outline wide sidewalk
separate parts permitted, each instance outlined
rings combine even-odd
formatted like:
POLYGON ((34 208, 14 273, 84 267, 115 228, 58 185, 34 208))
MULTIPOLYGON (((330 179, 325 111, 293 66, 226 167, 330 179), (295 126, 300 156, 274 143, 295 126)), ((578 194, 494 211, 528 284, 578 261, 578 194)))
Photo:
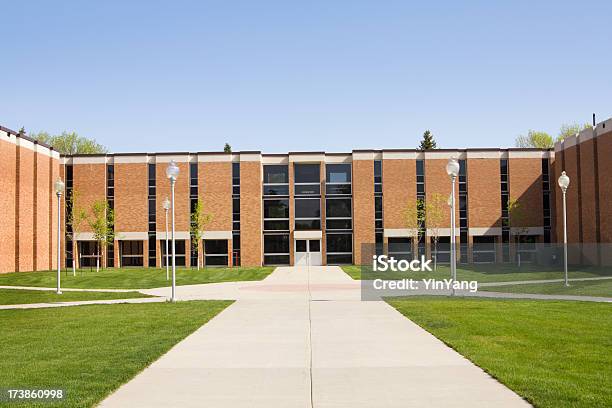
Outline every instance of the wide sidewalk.
MULTIPOLYGON (((102 407, 338 407, 512 407, 529 406, 526 402, 457 353, 383 302, 360 300, 359 285, 337 267, 287 267, 278 269, 261 282, 224 285, 216 289, 211 285, 177 287, 179 299, 230 297, 240 299, 203 326, 102 402, 102 407)), ((151 294, 165 295, 165 289, 154 289, 151 294)))

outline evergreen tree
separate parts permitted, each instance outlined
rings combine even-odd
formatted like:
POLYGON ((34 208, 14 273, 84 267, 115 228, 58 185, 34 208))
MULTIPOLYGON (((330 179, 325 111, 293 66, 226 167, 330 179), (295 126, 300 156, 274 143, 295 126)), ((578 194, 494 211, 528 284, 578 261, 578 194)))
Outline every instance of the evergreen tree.
POLYGON ((226 142, 224 146, 224 152, 227 153, 231 153, 232 151, 231 145, 230 144, 226 142))
POLYGON ((423 135, 423 138, 419 146, 419 149, 422 150, 436 149, 437 145, 434 139, 433 135, 430 130, 426 130, 423 135))

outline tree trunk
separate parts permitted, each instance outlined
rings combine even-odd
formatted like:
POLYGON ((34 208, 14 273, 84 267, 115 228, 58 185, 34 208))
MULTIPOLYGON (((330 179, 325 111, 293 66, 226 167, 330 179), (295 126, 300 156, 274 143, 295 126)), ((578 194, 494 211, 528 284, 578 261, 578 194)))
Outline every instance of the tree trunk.
POLYGON ((77 258, 76 253, 77 255, 77 249, 76 234, 73 230, 72 251, 72 266, 73 276, 76 276, 76 266, 77 258))
POLYGON ((99 272, 99 268, 100 252, 100 245, 98 242, 97 246, 97 250, 96 265, 96 272, 99 272))

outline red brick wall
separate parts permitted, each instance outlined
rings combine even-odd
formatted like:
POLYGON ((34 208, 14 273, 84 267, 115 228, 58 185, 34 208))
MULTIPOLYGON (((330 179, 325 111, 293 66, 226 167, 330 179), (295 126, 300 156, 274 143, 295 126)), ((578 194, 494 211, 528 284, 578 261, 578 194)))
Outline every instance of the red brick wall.
POLYGON ((241 161, 240 166, 241 184, 240 184, 241 236, 241 266, 260 266, 262 263, 262 194, 262 185, 261 162, 257 161, 241 161))
POLYGON ((50 269, 49 258, 49 239, 50 230, 49 219, 56 217, 51 217, 50 208, 50 200, 51 192, 49 187, 50 171, 49 163, 51 159, 48 155, 40 154, 36 154, 36 171, 37 175, 36 186, 36 229, 35 233, 36 239, 36 270, 46 270, 50 269))
MULTIPOLYGON (((570 185, 567 191, 567 229, 568 243, 575 243, 580 242, 580 238, 579 231, 580 227, 579 216, 580 212, 579 207, 579 186, 580 184, 578 176, 578 150, 576 145, 564 150, 565 165, 563 169, 570 178, 570 185)), ((560 218, 561 235, 563 233, 562 228, 563 227, 562 218, 560 218)), ((562 203, 561 205, 561 215, 562 217, 562 203)), ((559 188, 557 184, 555 187, 559 188)))
MULTIPOLYGON (((516 200, 520 203, 522 216, 521 220, 511 225, 511 227, 536 227, 543 226, 542 182, 541 173, 541 158, 509 158, 509 191, 511 200, 516 200)), ((470 178, 469 183, 473 181, 470 178)))
MULTIPOLYGON (((432 201, 431 200, 435 193, 445 198, 445 202, 446 204, 451 193, 451 181, 446 171, 446 166, 448 162, 448 159, 426 159, 425 164, 425 176, 426 184, 425 188, 426 192, 426 200, 432 201)), ((456 224, 456 235, 458 235, 459 223, 459 181, 457 177, 455 182, 456 224)), ((450 228, 450 210, 447 206, 443 211, 442 225, 446 228, 450 228)), ((473 180, 468 176, 468 186, 473 180)))
POLYGON ((354 160, 352 166, 353 210, 354 246, 354 263, 361 263, 361 255, 362 244, 375 244, 375 220, 374 197, 374 160, 354 160))
POLYGON ((483 159, 467 159, 468 189, 468 214, 469 226, 482 228, 491 227, 501 227, 501 195, 500 172, 500 163, 499 159, 481 158, 483 159))
POLYGON ((384 229, 400 229, 407 228, 404 218, 404 211, 409 203, 416 201, 416 164, 414 159, 384 159, 382 167, 383 175, 383 195, 384 229))
POLYGON ((26 147, 18 146, 18 169, 19 173, 18 196, 19 213, 18 216, 18 227, 19 233, 17 234, 18 244, 17 246, 18 250, 16 255, 18 259, 17 271, 31 271, 34 267, 34 261, 33 257, 34 251, 34 227, 33 223, 34 215, 34 151, 26 147))
MULTIPOLYGON (((612 128, 604 134, 600 132, 597 138, 598 161, 599 193, 600 217, 600 230, 601 242, 606 243, 612 243, 612 184, 609 175, 612 170, 612 128)), ((612 255, 608 255, 608 259, 612 260, 612 255)))
POLYGON ((8 141, 0 140, 0 175, 0 192, 0 212, 2 215, 2 222, 0 222, 0 254, 0 273, 15 271, 16 269, 15 249, 16 241, 15 237, 16 229, 16 223, 15 219, 16 211, 17 178, 16 169, 16 154, 17 148, 15 144, 8 141))
POLYGON ((210 223, 206 225, 206 230, 211 231, 232 231, 232 162, 204 162, 199 164, 199 187, 198 191, 200 199, 203 201, 204 211, 212 216, 210 223))
MULTIPOLYGON (((114 167, 115 175, 114 187, 115 195, 115 232, 144 232, 148 231, 148 174, 147 163, 115 163, 114 167)), ((122 239, 119 235, 118 239, 122 239)))
MULTIPOLYGON (((190 180, 189 169, 189 163, 185 162, 176 163, 179 168, 179 175, 175 184, 175 231, 190 231, 190 210, 189 187, 190 180)), ((166 169, 169 163, 156 163, 156 225, 157 231, 165 231, 165 213, 162 204, 166 197, 171 201, 171 193, 170 182, 166 175, 166 169)), ((171 208, 168 213, 168 219, 169 231, 171 228, 171 208)), ((148 225, 146 225, 142 231, 148 231, 148 225)), ((201 181, 201 172, 198 172, 199 176, 201 181)), ((148 178, 148 174, 146 174, 145 183, 148 178)), ((148 210, 148 202, 146 207, 148 210)), ((117 180, 114 184, 117 185, 117 180)))
MULTIPOLYGON (((96 201, 102 200, 106 200, 106 165, 101 163, 99 164, 73 164, 73 190, 77 195, 76 203, 78 207, 85 210, 91 218, 92 214, 91 208, 96 201)), ((78 232, 93 232, 86 220, 79 227, 78 232)), ((115 185, 118 183, 115 180, 115 185)))

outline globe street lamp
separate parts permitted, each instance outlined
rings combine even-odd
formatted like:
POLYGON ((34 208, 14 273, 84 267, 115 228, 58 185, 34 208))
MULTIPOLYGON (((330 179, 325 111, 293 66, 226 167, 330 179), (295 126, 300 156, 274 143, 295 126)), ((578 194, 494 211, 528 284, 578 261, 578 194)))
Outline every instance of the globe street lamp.
POLYGON ((455 220, 455 182, 459 172, 460 168, 458 161, 454 158, 450 158, 446 166, 446 171, 451 180, 451 194, 450 198, 451 210, 451 235, 450 239, 451 249, 451 277, 453 282, 452 295, 455 294, 454 284, 456 280, 456 265, 455 220))
POLYGON ((57 213, 57 288, 56 293, 61 294, 60 278, 61 266, 61 197, 64 191, 65 185, 61 178, 58 178, 55 183, 55 190, 57 197, 58 206, 57 213))
POLYGON ((171 204, 168 198, 166 197, 164 201, 162 202, 162 206, 165 212, 165 256, 166 270, 167 274, 166 275, 166 279, 169 280, 169 264, 168 260, 169 256, 168 247, 168 211, 170 208, 171 204))
POLYGON ((568 187, 570 183, 570 179, 564 170, 561 175, 558 179, 558 184, 562 191, 563 195, 563 217, 564 239, 564 270, 565 276, 564 278, 565 286, 569 286, 568 278, 567 243, 567 221, 566 198, 566 192, 568 187))
POLYGON ((172 302, 176 301, 175 288, 176 284, 175 279, 176 272, 175 253, 175 183, 179 173, 179 169, 174 160, 171 160, 166 170, 167 178, 170 180, 171 192, 172 222, 172 233, 171 237, 172 241, 172 291, 171 300, 172 302))

